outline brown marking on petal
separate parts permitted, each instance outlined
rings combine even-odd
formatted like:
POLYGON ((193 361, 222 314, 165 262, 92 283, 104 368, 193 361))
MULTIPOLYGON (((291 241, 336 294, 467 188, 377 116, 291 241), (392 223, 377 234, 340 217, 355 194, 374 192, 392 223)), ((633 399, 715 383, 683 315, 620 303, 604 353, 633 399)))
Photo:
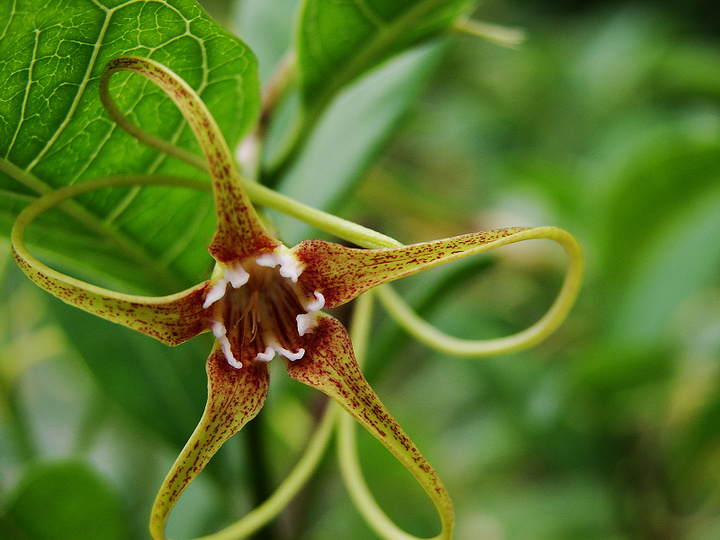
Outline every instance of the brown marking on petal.
POLYGON ((341 323, 327 314, 321 314, 315 332, 304 337, 305 355, 302 359, 286 363, 289 375, 296 380, 321 391, 336 401, 387 448, 418 480, 436 504, 446 508, 453 508, 447 492, 431 466, 387 410, 363 376, 356 361, 349 336, 341 323))
POLYGON ((257 362, 239 369, 230 367, 217 343, 207 361, 206 369, 208 376, 208 400, 201 420, 167 476, 159 492, 152 510, 151 530, 155 538, 163 538, 165 525, 170 511, 182 493, 222 445, 228 439, 238 431, 259 412, 266 398, 269 384, 267 365, 257 362))
POLYGON ((374 249, 357 249, 315 239, 302 242, 292 249, 305 268, 300 278, 305 288, 309 290, 317 290, 323 294, 328 308, 336 307, 379 285, 449 262, 513 242, 513 236, 527 229, 521 228, 507 228, 475 233, 439 240, 394 248, 374 249))
POLYGON ((217 220, 216 232, 208 249, 219 262, 225 263, 254 254, 263 249, 274 247, 279 242, 272 238, 259 219, 245 191, 232 154, 217 124, 206 106, 192 88, 174 72, 150 59, 131 57, 122 57, 110 61, 105 68, 108 73, 123 70, 133 71, 156 83, 175 103, 190 127, 204 155, 212 181, 217 220))
POLYGON ((295 354, 304 346, 298 331, 297 316, 309 313, 305 307, 309 303, 315 301, 315 296, 307 291, 299 284, 280 274, 280 267, 270 267, 258 265, 255 258, 249 258, 241 266, 248 274, 247 282, 236 290, 231 283, 226 283, 224 295, 208 307, 205 311, 207 320, 221 323, 225 329, 233 357, 243 364, 256 361, 257 355, 265 352, 271 342, 295 354))
POLYGON ((144 297, 118 294, 114 296, 108 291, 93 287, 83 287, 77 281, 47 275, 35 268, 14 252, 15 260, 23 272, 35 283, 58 298, 67 303, 108 320, 144 333, 166 344, 173 346, 182 343, 207 330, 206 318, 202 305, 208 283, 204 282, 190 289, 174 295, 163 297, 144 297))
POLYGON ((254 208, 248 203, 243 188, 231 180, 234 166, 219 163, 215 166, 217 177, 227 179, 216 183, 215 193, 217 222, 217 229, 209 246, 208 250, 215 260, 225 264, 275 249, 281 243, 262 231, 259 231, 254 223, 257 218, 254 208))

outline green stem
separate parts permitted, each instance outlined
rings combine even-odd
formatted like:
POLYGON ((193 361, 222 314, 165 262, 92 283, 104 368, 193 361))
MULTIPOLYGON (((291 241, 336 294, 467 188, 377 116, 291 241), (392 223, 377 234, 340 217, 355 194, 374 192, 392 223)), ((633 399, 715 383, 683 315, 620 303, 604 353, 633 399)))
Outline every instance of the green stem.
MULTIPOLYGON (((251 490, 251 505, 255 508, 272 495, 269 477, 269 469, 267 459, 267 454, 264 441, 264 415, 259 415, 245 426, 245 432, 247 444, 246 448, 247 464, 246 469, 251 490)), ((274 540, 275 536, 269 522, 252 534, 252 540, 274 540)))
POLYGON ((468 18, 463 18, 455 23, 453 29, 457 32, 485 39, 503 47, 516 48, 526 40, 526 33, 523 29, 517 28, 512 28, 475 20, 468 18))
MULTIPOLYGON (((295 201, 260 184, 242 177, 242 183, 252 202, 277 210, 345 240, 352 242, 359 246, 368 248, 399 247, 401 243, 385 235, 295 201)), ((174 157, 202 171, 207 171, 207 162, 200 156, 166 141, 147 132, 129 121, 119 110, 110 96, 107 80, 101 82, 100 92, 103 103, 112 119, 133 136, 145 144, 174 157)), ((209 186, 199 189, 210 190, 209 186)))
POLYGON ((259 184, 251 182, 245 182, 245 189, 253 202, 279 211, 344 240, 351 242, 359 246, 367 248, 397 247, 402 245, 400 242, 378 232, 311 207, 298 202, 293 199, 259 184))
POLYGON ((398 324, 419 341, 438 351, 455 356, 476 357, 510 353, 528 348, 540 342, 550 334, 563 322, 574 303, 580 287, 584 265, 582 252, 577 241, 569 232, 553 227, 539 227, 522 232, 523 240, 546 238, 559 243, 565 250, 568 260, 568 267, 565 279, 560 291, 554 302, 544 316, 529 328, 510 336, 487 340, 469 340, 456 338, 441 331, 418 316, 398 294, 387 284, 376 289, 380 301, 386 310, 398 324))

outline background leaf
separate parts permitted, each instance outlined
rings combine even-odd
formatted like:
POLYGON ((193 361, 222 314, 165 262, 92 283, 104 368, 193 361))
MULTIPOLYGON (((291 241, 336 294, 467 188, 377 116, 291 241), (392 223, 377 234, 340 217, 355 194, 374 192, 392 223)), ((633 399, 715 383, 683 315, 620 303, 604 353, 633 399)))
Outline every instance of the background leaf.
POLYGON ((53 298, 49 307, 71 343, 76 349, 105 393, 121 404, 126 411, 143 424, 160 434, 177 447, 182 447, 192 432, 202 412, 207 392, 204 361, 211 347, 208 340, 201 338, 194 339, 176 348, 170 348, 150 338, 77 309, 53 298))
POLYGON ((322 109, 340 89, 378 64, 400 51, 438 34, 450 25, 476 1, 465 0, 396 0, 392 1, 376 0, 354 0, 347 2, 335 2, 331 0, 306 0, 302 9, 298 38, 298 60, 300 71, 303 103, 310 109, 322 109))
MULTIPOLYGON (((445 48, 442 43, 434 42, 404 54, 387 62, 343 91, 328 109, 296 161, 283 176, 276 189, 306 204, 333 212, 347 201, 347 196, 394 133, 404 115, 418 99, 441 58, 445 48)), ((283 240, 290 244, 321 233, 285 215, 273 213, 274 221, 283 235, 283 240)))
MULTIPOLYGON (((5 81, 0 91, 0 158, 6 162, 0 169, 0 212, 12 215, 31 198, 48 189, 107 174, 143 173, 196 174, 185 165, 172 161, 128 136, 112 123, 102 109, 98 96, 98 77, 107 60, 122 54, 147 56, 169 66, 198 91, 218 121, 230 144, 234 145, 253 123, 259 106, 256 62, 249 48, 219 26, 193 0, 99 2, 18 0, 0 7, 0 78, 5 81)), ((35 240, 86 264, 102 269, 108 262, 94 252, 120 251, 128 261, 123 277, 149 288, 148 261, 159 259, 163 265, 154 269, 156 289, 172 289, 203 272, 208 262, 196 258, 176 265, 187 249, 195 249, 193 238, 205 239, 209 233, 209 194, 186 191, 163 192, 132 189, 91 194, 75 205, 73 215, 95 228, 96 236, 85 244, 68 245, 61 239, 74 237, 79 230, 62 220, 51 224, 57 235, 50 241, 35 240), (128 268, 139 267, 134 277, 128 268)), ((121 107, 134 122, 157 135, 194 150, 195 144, 177 109, 159 89, 141 77, 120 74, 112 78, 112 92, 121 107)))
POLYGON ((38 465, 29 469, 20 483, 8 508, 8 516, 12 524, 7 531, 11 540, 121 540, 127 537, 124 512, 118 496, 97 472, 84 463, 68 461, 38 465))

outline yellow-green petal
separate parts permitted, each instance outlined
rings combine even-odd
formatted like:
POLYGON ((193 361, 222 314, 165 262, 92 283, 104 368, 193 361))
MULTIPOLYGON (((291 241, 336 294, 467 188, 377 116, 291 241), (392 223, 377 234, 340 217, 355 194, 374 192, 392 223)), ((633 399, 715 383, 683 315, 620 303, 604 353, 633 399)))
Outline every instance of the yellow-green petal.
POLYGON ((24 234, 27 227, 39 214, 65 200, 85 192, 112 184, 112 178, 104 181, 75 184, 47 194, 35 201, 20 213, 13 226, 11 237, 13 255, 18 265, 29 278, 39 286, 65 302, 110 321, 123 325, 151 336, 168 345, 178 345, 207 330, 202 304, 208 284, 204 282, 182 292, 168 296, 150 297, 123 294, 90 284, 63 274, 46 266, 29 253, 24 243, 24 234))
POLYGON ((542 227, 534 229, 516 228, 499 229, 399 247, 378 249, 363 249, 351 248, 319 240, 309 240, 302 242, 292 249, 305 268, 302 278, 306 287, 320 292, 324 295, 327 307, 331 308, 344 304, 364 292, 377 286, 436 266, 518 241, 542 237, 551 238, 565 231, 552 227, 542 227))
POLYGON ((134 136, 165 151, 170 151, 167 144, 148 134, 130 123, 109 98, 108 83, 111 76, 118 71, 130 71, 141 75, 158 85, 175 103, 191 128, 207 162, 207 168, 212 180, 217 218, 217 228, 208 250, 218 262, 227 263, 263 251, 272 249, 280 243, 270 235, 260 221, 245 191, 232 154, 216 122, 200 97, 185 81, 165 66, 147 58, 129 57, 120 57, 110 61, 106 66, 101 78, 101 95, 108 112, 115 121, 134 136))
POLYGON ((267 364, 251 361, 239 370, 229 365, 221 348, 216 342, 207 362, 206 369, 208 376, 208 398, 203 415, 197 427, 166 477, 153 505, 150 524, 151 535, 156 540, 165 539, 165 529, 170 512, 182 493, 224 443, 238 431, 260 411, 266 399, 269 383, 267 364))
POLYGON ((320 314, 318 327, 306 339, 306 354, 302 359, 287 363, 288 372, 291 377, 326 394, 334 400, 374 436, 402 463, 421 485, 435 505, 440 516, 442 529, 438 538, 451 539, 454 522, 454 511, 447 491, 434 470, 383 404, 361 373, 353 352, 352 344, 346 330, 340 322, 326 314, 320 314))

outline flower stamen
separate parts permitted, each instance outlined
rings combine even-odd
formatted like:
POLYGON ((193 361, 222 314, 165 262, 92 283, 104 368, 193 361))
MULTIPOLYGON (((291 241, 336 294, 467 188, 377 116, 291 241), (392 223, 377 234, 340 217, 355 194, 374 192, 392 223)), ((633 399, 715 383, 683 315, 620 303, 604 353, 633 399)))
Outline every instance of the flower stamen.
POLYGON ((297 328, 299 335, 303 336, 307 333, 312 331, 317 325, 317 312, 324 307, 325 303, 324 297, 320 292, 316 291, 314 293, 315 299, 309 302, 305 307, 307 312, 303 314, 299 314, 296 316, 297 328))
POLYGON ((219 300, 224 297, 228 281, 221 277, 211 288, 208 292, 205 298, 203 305, 203 309, 206 309, 219 300))
POLYGON ((325 297, 316 290, 309 299, 307 291, 298 281, 305 266, 282 245, 271 252, 262 253, 256 257, 221 266, 222 272, 208 292, 203 304, 204 309, 211 308, 211 328, 221 347, 229 364, 235 367, 243 366, 232 353, 241 354, 242 358, 268 362, 278 355, 292 361, 303 358, 305 351, 299 338, 317 327, 317 312, 325 306, 325 297))
POLYGON ((261 255, 257 257, 255 262, 261 266, 273 268, 280 265, 279 273, 282 277, 289 278, 293 283, 297 283, 299 277, 302 273, 304 266, 298 259, 288 252, 287 248, 280 250, 285 246, 281 246, 273 252, 261 255))
POLYGON ((265 340, 267 346, 266 350, 262 353, 257 354, 256 359, 262 361, 268 362, 274 358, 276 354, 283 356, 292 362, 301 359, 305 353, 305 349, 301 348, 296 352, 294 352, 281 346, 274 338, 269 338, 265 340))
POLYGON ((239 262, 234 264, 223 267, 222 272, 222 276, 211 288, 207 294, 202 307, 206 309, 219 300, 224 297, 228 282, 233 288, 238 289, 248 282, 250 275, 242 266, 239 262))
POLYGON ((215 321, 211 321, 211 329, 213 334, 220 344, 227 360, 230 365, 238 369, 242 368, 242 363, 235 359, 231 349, 231 345, 227 336, 227 332, 225 327, 222 323, 215 321))

